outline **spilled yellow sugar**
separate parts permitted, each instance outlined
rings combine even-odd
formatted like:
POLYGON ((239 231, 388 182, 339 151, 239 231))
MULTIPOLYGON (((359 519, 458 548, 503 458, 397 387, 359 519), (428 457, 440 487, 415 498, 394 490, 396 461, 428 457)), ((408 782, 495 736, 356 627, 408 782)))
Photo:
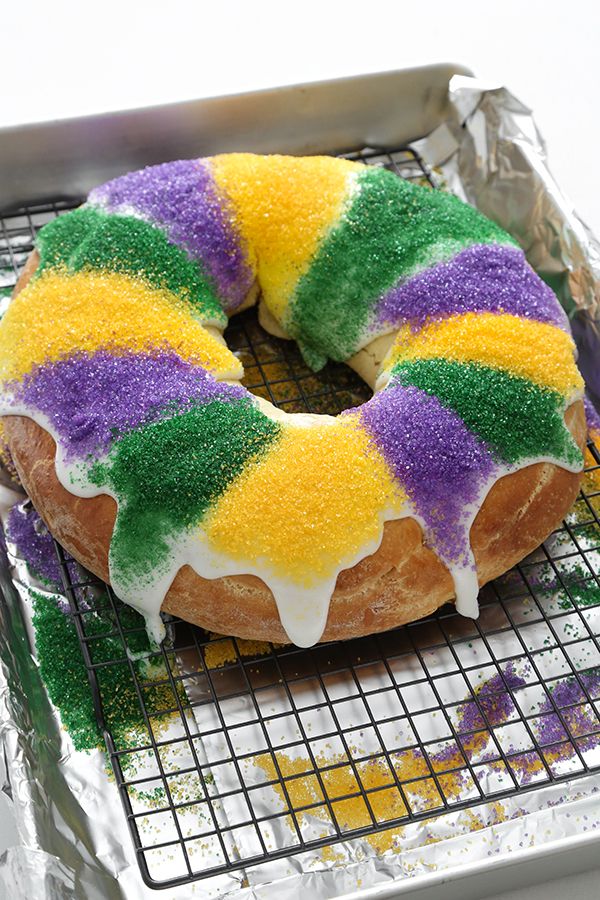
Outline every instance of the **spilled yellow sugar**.
MULTIPOLYGON (((325 801, 324 791, 338 826, 342 831, 350 831, 372 825, 372 817, 362 792, 367 791, 368 801, 376 822, 381 823, 406 816, 407 810, 385 760, 379 759, 355 764, 362 785, 359 785, 351 766, 346 763, 345 757, 337 755, 330 758, 321 754, 315 758, 320 774, 320 780, 312 770, 312 763, 304 757, 293 758, 279 751, 277 755, 277 765, 285 783, 285 793, 273 760, 270 754, 262 754, 254 758, 254 763, 264 771, 273 788, 283 802, 287 804, 285 797, 286 792, 292 808, 300 821, 306 815, 322 820, 324 824, 331 824, 331 817, 325 801), (349 793, 357 796, 347 797, 349 793)), ((381 854, 392 847, 395 831, 391 829, 378 834, 368 835, 365 839, 381 854)), ((331 851, 324 850, 325 856, 332 859, 331 851)))
MULTIPOLYGON (((322 838, 331 833, 332 822, 328 802, 338 827, 345 832, 371 826, 374 820, 378 824, 408 816, 407 808, 387 762, 383 757, 360 761, 351 766, 345 754, 317 754, 313 760, 301 755, 293 758, 282 751, 276 751, 277 766, 271 754, 258 754, 252 762, 263 771, 283 804, 294 811, 300 825, 307 816, 322 822, 324 827, 322 838)), ((460 765, 461 770, 438 775, 438 780, 447 800, 461 800, 471 778, 464 769, 465 761, 458 746, 455 752, 436 760, 431 771, 418 748, 411 748, 391 755, 390 759, 412 811, 428 809, 444 812, 440 795, 431 773, 460 765)), ((457 824, 458 833, 476 831, 507 819, 506 809, 499 803, 490 803, 484 816, 465 810, 457 824)), ((393 826, 375 834, 368 834, 360 839, 368 843, 380 854, 399 848, 406 833, 406 826, 393 826)), ((465 738, 464 746, 469 745, 468 755, 484 752, 491 738, 487 731, 465 738)), ((535 774, 544 770, 540 758, 532 759, 528 754, 515 760, 519 772, 535 774)), ((335 846, 322 848, 322 858, 333 863, 343 863, 346 857, 335 846)), ((569 750, 559 746, 544 752, 549 764, 568 757, 569 750)), ((486 762, 488 770, 506 776, 505 763, 500 759, 486 762)), ((444 840, 448 832, 428 833, 423 840, 428 844, 444 840)), ((290 815, 289 825, 293 830, 294 826, 290 815)), ((350 748, 353 755, 358 748, 350 748)))
POLYGON ((307 270, 323 236, 339 217, 349 194, 353 173, 357 171, 356 163, 324 157, 300 158, 277 156, 254 156, 247 154, 231 154, 212 158, 212 170, 217 183, 231 200, 236 213, 236 224, 248 243, 251 264, 257 272, 264 299, 272 314, 284 325, 285 309, 299 278, 307 270))
POLYGON ((336 572, 379 534, 381 516, 387 508, 399 512, 404 500, 383 458, 353 418, 349 417, 329 426, 302 427, 290 426, 270 451, 257 462, 248 466, 221 497, 206 517, 204 527, 213 548, 238 560, 264 563, 276 574, 307 587, 336 572))
POLYGON ((196 362, 222 378, 236 378, 242 375, 241 364, 228 348, 189 315, 189 307, 168 291, 152 288, 126 275, 116 273, 82 272, 70 275, 52 270, 31 283, 13 300, 0 324, 0 377, 7 380, 21 377, 35 365, 55 360, 73 353, 85 353, 108 347, 123 351, 144 351, 150 349, 171 349, 185 359, 196 362))
MULTIPOLYGON (((587 447, 585 450, 585 467, 590 470, 584 473, 583 487, 586 492, 593 494, 600 490, 600 469, 591 451, 587 447)), ((600 449, 600 431, 595 430, 590 428, 589 435, 591 441, 595 444, 596 448, 600 449)), ((588 501, 596 511, 600 508, 600 498, 596 496, 588 497, 588 501)))
POLYGON ((238 656, 244 658, 265 655, 271 652, 272 645, 264 641, 237 638, 233 639, 214 634, 208 643, 204 645, 204 656, 207 668, 214 669, 238 661, 238 656))
POLYGON ((407 360, 441 358, 462 362, 474 362, 493 368, 504 370, 567 396, 583 389, 583 382, 575 364, 573 354, 574 345, 570 336, 554 326, 506 314, 480 313, 468 313, 429 324, 416 334, 407 326, 399 331, 385 366, 389 370, 397 363, 407 360))
POLYGON ((19 477, 13 462, 5 435, 5 427, 2 419, 0 419, 0 464, 4 467, 11 478, 18 484, 20 484, 19 477))

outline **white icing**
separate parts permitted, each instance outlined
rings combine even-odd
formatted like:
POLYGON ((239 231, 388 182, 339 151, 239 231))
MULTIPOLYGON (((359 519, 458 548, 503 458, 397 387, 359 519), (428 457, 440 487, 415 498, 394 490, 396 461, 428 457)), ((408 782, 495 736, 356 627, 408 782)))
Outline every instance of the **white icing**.
POLYGON ((453 579, 456 599, 456 609, 462 615, 473 619, 477 619, 479 615, 479 607, 478 603, 479 585, 475 564, 473 559, 473 568, 465 567, 449 567, 453 579))
MULTIPOLYGON (((212 549, 203 530, 180 535, 170 541, 171 549, 167 564, 151 573, 145 581, 128 582, 123 580, 109 558, 110 581, 117 596, 137 610, 144 618, 151 639, 160 644, 166 633, 160 615, 162 603, 179 569, 187 563, 197 574, 208 579, 240 575, 256 575, 269 587, 275 599, 282 625, 291 642, 302 647, 308 647, 319 641, 325 629, 330 601, 339 573, 376 551, 381 543, 385 521, 410 516, 420 524, 427 544, 436 550, 424 522, 408 502, 400 511, 390 509, 380 514, 377 538, 362 546, 354 557, 341 560, 339 566, 328 578, 310 586, 302 586, 278 576, 266 564, 233 559, 212 549)), ((536 463, 552 463, 573 472, 580 472, 581 466, 571 466, 553 457, 542 456, 525 460, 519 464, 498 468, 482 488, 475 502, 465 508, 463 521, 467 558, 460 564, 443 559, 453 579, 458 613, 473 618, 478 616, 478 577, 468 538, 473 523, 491 488, 501 477, 536 463)), ((20 414, 31 417, 54 438, 57 446, 55 465, 58 481, 74 495, 87 498, 107 493, 118 503, 117 497, 108 489, 100 489, 86 479, 83 464, 66 462, 64 448, 50 420, 45 415, 4 397, 0 405, 0 415, 20 414)), ((287 414, 257 397, 258 404, 265 414, 278 421, 285 421, 305 427, 336 423, 335 417, 309 414, 287 414)))
MULTIPOLYGON (((200 576, 207 579, 244 575, 257 575, 273 593, 283 628, 292 642, 303 647, 311 646, 321 638, 327 621, 330 601, 339 573, 376 551, 380 547, 385 521, 410 516, 420 524, 427 544, 435 551, 435 542, 425 523, 407 502, 402 509, 387 510, 379 513, 377 537, 363 546, 353 557, 343 559, 329 577, 309 586, 301 586, 274 573, 265 562, 235 560, 211 548, 206 533, 200 528, 194 532, 180 534, 169 540, 170 552, 164 565, 148 574, 146 579, 124 580, 109 555, 110 580, 116 595, 144 616, 150 638, 158 643, 164 638, 165 629, 159 614, 163 601, 180 568, 187 564, 200 576)), ((477 618, 479 586, 475 562, 469 541, 470 529, 491 488, 503 476, 536 463, 548 462, 574 472, 579 472, 582 466, 570 466, 563 461, 550 457, 535 457, 510 466, 498 467, 488 482, 484 484, 475 502, 465 508, 461 530, 464 537, 465 555, 461 563, 442 558, 453 579, 457 612, 469 617, 477 618)), ((32 418, 54 438, 57 448, 55 466, 59 482, 74 495, 86 498, 107 494, 119 505, 118 499, 107 487, 101 490, 87 479, 83 464, 66 462, 64 447, 50 420, 36 410, 3 397, 0 401, 0 415, 20 414, 32 418)), ((347 361, 377 393, 389 382, 390 372, 386 371, 397 329, 385 326, 377 335, 366 332, 353 357, 347 361)), ((337 417, 311 414, 289 414, 256 396, 257 407, 273 420, 303 427, 334 425, 337 417)), ((407 280, 416 272, 452 256, 447 241, 428 249, 403 280, 407 280)), ((262 300, 259 306, 259 320, 268 331, 282 337, 288 337, 283 325, 262 300)), ((225 344, 219 321, 203 319, 191 309, 192 314, 220 344, 225 344)), ((359 187, 359 172, 353 171, 348 175, 345 208, 349 207, 359 187)), ((147 221, 151 218, 130 204, 121 204, 115 211, 147 221)), ((104 209, 107 205, 107 199, 93 191, 90 204, 104 209)), ((258 287, 256 281, 240 310, 256 302, 258 287)), ((238 371, 221 374, 221 380, 237 385, 238 371)), ((457 243, 451 250, 457 252, 463 247, 457 243)), ((579 394, 569 399, 569 403, 581 398, 579 394)))

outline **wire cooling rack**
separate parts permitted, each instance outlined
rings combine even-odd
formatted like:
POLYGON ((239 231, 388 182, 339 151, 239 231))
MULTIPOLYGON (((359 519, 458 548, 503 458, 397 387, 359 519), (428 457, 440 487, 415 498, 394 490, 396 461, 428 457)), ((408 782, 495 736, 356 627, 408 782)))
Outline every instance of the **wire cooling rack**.
MULTIPOLYGON (((444 813, 518 795, 550 783, 571 780, 600 769, 600 722, 596 711, 600 694, 600 453, 590 443, 585 484, 570 516, 537 552, 481 591, 479 620, 462 619, 449 604, 430 617, 388 633, 301 649, 215 636, 180 621, 169 619, 169 636, 161 648, 140 653, 143 623, 116 599, 110 588, 87 574, 77 579, 62 549, 56 545, 64 584, 88 676, 99 728, 105 740, 144 881, 153 888, 164 888, 329 846, 346 839, 389 835, 389 829, 444 813), (121 728, 111 675, 116 672, 134 700, 137 721, 134 729, 121 728)), ((370 391, 347 366, 330 365, 317 376, 306 367, 294 344, 266 335, 251 310, 232 320, 227 341, 243 360, 246 386, 290 412, 336 413, 367 400, 370 391)), ((33 245, 36 229, 69 207, 68 203, 26 208, 2 220, 0 287, 9 293, 33 245)), ((437 188, 435 177, 411 150, 389 152, 365 151, 351 156, 437 188)))

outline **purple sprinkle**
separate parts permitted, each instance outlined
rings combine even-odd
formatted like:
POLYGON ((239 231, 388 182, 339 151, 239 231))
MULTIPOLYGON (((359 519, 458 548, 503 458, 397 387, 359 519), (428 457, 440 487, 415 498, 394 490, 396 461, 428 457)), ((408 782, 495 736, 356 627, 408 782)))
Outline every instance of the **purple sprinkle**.
POLYGON ((418 389, 393 383, 353 413, 360 416, 361 422, 372 436, 398 481, 404 486, 418 514, 424 521, 437 553, 448 562, 465 564, 468 559, 470 525, 465 516, 466 508, 478 500, 480 491, 495 471, 493 459, 486 447, 468 430, 461 419, 452 411, 444 407, 437 399, 418 389))
POLYGON ((83 458, 107 451, 115 436, 161 417, 168 410, 178 411, 187 406, 216 399, 231 401, 247 395, 242 386, 219 383, 203 369, 184 361, 172 351, 115 356, 104 349, 91 354, 79 353, 53 363, 35 367, 21 382, 7 386, 16 400, 47 416, 62 440, 66 459, 83 458))
POLYGON ((475 702, 467 701, 459 707, 460 715, 460 720, 456 730, 464 734, 481 730, 486 728, 485 722, 479 708, 475 702))
POLYGON ((595 732, 600 732, 600 721, 592 706, 587 701, 585 690, 592 698, 600 696, 600 670, 591 670, 580 675, 585 691, 576 678, 570 677, 555 683, 550 689, 551 695, 546 697, 540 707, 540 712, 549 714, 540 716, 538 723, 540 738, 546 744, 565 740, 568 736, 559 716, 554 712, 555 706, 560 709, 562 718, 572 737, 578 737, 595 732))
POLYGON ((584 399, 585 412, 589 431, 600 434, 600 415, 587 395, 584 399))
POLYGON ((377 301, 375 316, 377 327, 399 326, 407 322, 418 328, 424 325, 426 321, 469 312, 502 312, 520 316, 555 325, 569 331, 567 319, 553 292, 537 275, 527 262, 522 251, 517 248, 493 244, 472 246, 459 253, 450 261, 436 265, 395 286, 377 301))
MULTIPOLYGON (((18 556, 24 560, 35 575, 43 581, 47 583, 52 590, 60 590, 62 583, 60 570, 52 538, 41 518, 28 500, 22 504, 18 504, 10 509, 7 525, 7 534, 9 541, 15 544, 18 556)), ((73 560, 69 560, 67 564, 73 580, 77 582, 77 565, 73 560)), ((68 610, 68 605, 65 601, 61 606, 64 612, 68 610)))
POLYGON ((254 280, 254 275, 247 262, 241 241, 233 225, 233 215, 227 209, 226 200, 218 191, 209 166, 203 160, 182 160, 150 167, 123 176, 94 189, 89 196, 89 202, 112 212, 139 214, 165 229, 172 242, 186 249, 192 258, 202 262, 213 280, 226 312, 232 312, 243 302, 254 280))
POLYGON ((507 689, 514 690, 526 686, 526 681, 516 673, 513 665, 509 664, 502 673, 498 673, 484 683, 478 693, 479 702, 491 726, 498 726, 516 718, 518 714, 511 696, 507 689))
MULTIPOLYGON (((25 561, 33 574, 48 585, 49 589, 55 592, 62 592, 63 588, 61 572, 56 553, 53 539, 40 516, 28 500, 11 508, 7 524, 7 538, 15 545, 18 556, 25 561)), ((77 586, 82 580, 82 570, 78 563, 65 552, 66 565, 80 609, 89 609, 88 598, 91 592, 89 586, 77 586)), ((70 612, 70 605, 62 595, 57 598, 57 603, 61 611, 66 614, 70 612)))
POLYGON ((538 742, 543 746, 548 746, 566 741, 568 736, 557 714, 551 713, 532 720, 532 727, 536 735, 538 742))

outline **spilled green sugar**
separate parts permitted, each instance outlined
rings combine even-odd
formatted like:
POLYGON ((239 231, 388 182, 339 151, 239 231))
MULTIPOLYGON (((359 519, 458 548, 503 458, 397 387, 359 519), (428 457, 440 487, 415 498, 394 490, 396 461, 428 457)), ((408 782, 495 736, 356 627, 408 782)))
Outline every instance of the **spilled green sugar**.
POLYGON ((524 459, 547 456, 559 459, 575 466, 581 465, 581 452, 566 428, 563 419, 564 400, 558 393, 543 389, 520 377, 475 363, 463 363, 442 359, 427 359, 400 363, 391 371, 392 380, 418 388, 436 397, 445 406, 455 411, 469 429, 486 443, 497 458, 505 463, 516 463, 524 459))
POLYGON ((88 269, 121 273, 143 279, 152 287, 164 289, 189 302, 200 317, 225 326, 227 320, 208 278, 198 263, 191 260, 181 248, 169 242, 163 231, 144 221, 133 217, 109 214, 91 207, 83 206, 48 223, 40 233, 37 243, 41 258, 38 275, 50 268, 63 268, 73 273, 88 269))
POLYGON ((411 184, 383 169, 367 168, 358 178, 357 195, 337 226, 328 234, 307 272, 301 279, 292 303, 290 321, 287 325, 290 335, 298 339, 308 363, 314 368, 324 365, 328 357, 343 362, 355 352, 363 339, 376 301, 399 280, 428 265, 448 258, 469 245, 494 242, 506 244, 515 243, 502 229, 456 198, 411 184))
POLYGON ((252 458, 263 452, 279 435, 282 428, 260 412, 249 397, 232 402, 214 401, 131 432, 116 443, 107 462, 95 464, 90 471, 90 479, 99 487, 108 486, 119 498, 119 511, 111 546, 111 566, 115 567, 122 580, 136 579, 163 564, 169 555, 169 538, 198 524, 208 509, 252 458))
MULTIPOLYGON (((62 612, 53 597, 32 591, 36 651, 42 677, 52 701, 60 711, 62 720, 77 750, 91 749, 102 745, 103 741, 97 725, 89 683, 75 627, 71 617, 62 612)), ((125 650, 119 638, 103 637, 115 627, 105 615, 90 612, 84 616, 86 636, 98 638, 88 643, 95 663, 110 662, 110 666, 99 666, 96 671, 107 723, 119 747, 139 743, 139 730, 144 728, 140 705, 128 662, 114 662, 123 657, 125 650)), ((149 708, 168 709, 173 707, 174 701, 169 687, 164 685, 167 674, 162 665, 150 667, 144 659, 131 662, 140 682, 148 683, 153 680, 161 683, 150 684, 146 690, 146 703, 149 708)), ((149 652, 150 648, 142 617, 134 611, 119 604, 120 619, 124 629, 140 629, 135 633, 127 633, 128 648, 134 653, 149 652)))

